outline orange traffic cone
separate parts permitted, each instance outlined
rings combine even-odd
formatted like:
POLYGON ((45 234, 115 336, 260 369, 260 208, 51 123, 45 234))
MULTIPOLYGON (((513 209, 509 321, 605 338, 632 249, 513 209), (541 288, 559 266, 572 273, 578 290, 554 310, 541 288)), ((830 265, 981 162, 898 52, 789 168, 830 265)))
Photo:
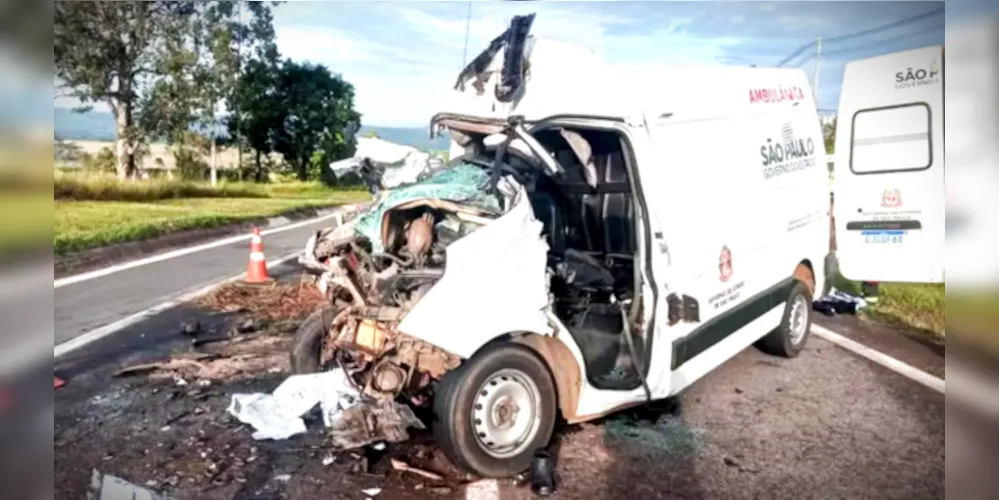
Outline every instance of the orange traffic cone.
POLYGON ((67 383, 62 379, 58 377, 54 377, 54 388, 56 389, 61 387, 65 385, 67 383))
POLYGON ((263 283, 270 282, 271 278, 268 276, 265 257, 263 251, 262 242, 258 228, 254 228, 251 240, 249 260, 247 268, 247 275, 244 281, 247 283, 263 283))

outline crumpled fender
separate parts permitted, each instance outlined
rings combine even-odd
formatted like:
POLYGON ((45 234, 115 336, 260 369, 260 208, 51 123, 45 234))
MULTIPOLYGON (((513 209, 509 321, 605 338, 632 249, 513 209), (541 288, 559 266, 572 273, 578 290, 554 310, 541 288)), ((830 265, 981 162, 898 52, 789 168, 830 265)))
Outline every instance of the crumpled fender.
POLYGON ((443 276, 405 317, 398 327, 399 331, 431 343, 456 355, 467 358, 490 341, 504 334, 523 331, 549 335, 553 332, 544 312, 548 302, 547 254, 549 247, 542 233, 543 226, 535 217, 523 186, 518 186, 515 204, 506 214, 450 245, 446 251, 446 268, 443 276))

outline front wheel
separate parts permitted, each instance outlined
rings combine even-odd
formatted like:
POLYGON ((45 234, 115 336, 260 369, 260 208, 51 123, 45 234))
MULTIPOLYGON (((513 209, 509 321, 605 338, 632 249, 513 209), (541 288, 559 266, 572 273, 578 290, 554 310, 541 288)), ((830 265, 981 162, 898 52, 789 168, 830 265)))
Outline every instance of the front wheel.
POLYGON ((557 413, 556 390, 547 365, 530 349, 521 345, 505 343, 492 346, 475 355, 461 366, 445 375, 438 386, 434 401, 434 436, 446 456, 462 469, 482 477, 499 478, 510 477, 527 469, 535 451, 548 445, 551 438, 557 413))
POLYGON ((290 348, 290 365, 292 374, 309 374, 321 371, 321 354, 323 339, 328 333, 330 324, 337 312, 333 306, 323 306, 312 313, 301 323, 292 340, 290 348))

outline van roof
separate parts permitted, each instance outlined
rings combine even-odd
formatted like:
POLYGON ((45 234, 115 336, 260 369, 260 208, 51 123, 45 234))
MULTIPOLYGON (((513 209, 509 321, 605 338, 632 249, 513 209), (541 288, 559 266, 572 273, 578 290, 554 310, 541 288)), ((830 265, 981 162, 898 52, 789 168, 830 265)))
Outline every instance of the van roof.
POLYGON ((541 38, 531 40, 528 61, 528 72, 522 95, 508 104, 495 100, 494 91, 500 73, 496 70, 489 75, 481 95, 472 85, 454 92, 441 111, 459 114, 495 118, 518 115, 533 121, 556 115, 586 115, 628 119, 644 113, 654 118, 664 114, 692 118, 750 113, 762 107, 799 104, 814 107, 814 100, 805 73, 799 69, 722 66, 665 66, 630 68, 616 67, 608 63, 593 50, 541 38))

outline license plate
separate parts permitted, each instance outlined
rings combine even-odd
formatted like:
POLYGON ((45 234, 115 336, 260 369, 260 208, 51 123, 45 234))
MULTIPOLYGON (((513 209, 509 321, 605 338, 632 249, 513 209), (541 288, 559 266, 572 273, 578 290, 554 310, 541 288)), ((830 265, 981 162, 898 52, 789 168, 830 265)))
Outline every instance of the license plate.
POLYGON ((905 235, 905 231, 863 231, 862 234, 865 244, 874 244, 878 245, 885 244, 901 244, 905 235))

